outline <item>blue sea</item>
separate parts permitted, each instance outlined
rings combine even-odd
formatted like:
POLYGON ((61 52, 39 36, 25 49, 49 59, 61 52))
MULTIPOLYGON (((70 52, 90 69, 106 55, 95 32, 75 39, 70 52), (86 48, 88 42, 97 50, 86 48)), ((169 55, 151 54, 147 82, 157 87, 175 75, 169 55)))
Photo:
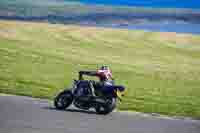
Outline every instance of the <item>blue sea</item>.
POLYGON ((162 8, 185 8, 196 9, 200 9, 200 0, 78 0, 81 2, 91 4, 102 4, 111 5, 132 6, 145 7, 162 8))

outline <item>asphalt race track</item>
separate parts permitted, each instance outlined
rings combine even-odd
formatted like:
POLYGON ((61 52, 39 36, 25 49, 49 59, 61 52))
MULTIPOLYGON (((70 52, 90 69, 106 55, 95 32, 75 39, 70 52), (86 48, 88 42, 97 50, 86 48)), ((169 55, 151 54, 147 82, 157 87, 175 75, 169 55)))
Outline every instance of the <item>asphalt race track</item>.
POLYGON ((54 109, 51 103, 47 100, 42 100, 16 96, 8 96, 0 96, 0 133, 200 133, 200 121, 196 120, 178 119, 163 118, 154 116, 145 116, 140 114, 134 113, 130 113, 114 112, 106 116, 102 115, 96 115, 93 111, 89 112, 77 110, 72 108, 65 111, 59 111, 54 109))

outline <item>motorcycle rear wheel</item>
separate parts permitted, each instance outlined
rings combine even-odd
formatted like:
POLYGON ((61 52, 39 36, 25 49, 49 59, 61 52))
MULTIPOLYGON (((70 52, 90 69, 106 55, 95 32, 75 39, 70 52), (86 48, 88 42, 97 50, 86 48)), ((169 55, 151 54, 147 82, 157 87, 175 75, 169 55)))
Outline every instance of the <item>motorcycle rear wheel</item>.
POLYGON ((73 95, 71 91, 69 90, 65 91, 64 91, 59 94, 58 95, 54 100, 54 105, 56 108, 56 109, 60 110, 64 110, 65 109, 71 105, 73 101, 73 95))

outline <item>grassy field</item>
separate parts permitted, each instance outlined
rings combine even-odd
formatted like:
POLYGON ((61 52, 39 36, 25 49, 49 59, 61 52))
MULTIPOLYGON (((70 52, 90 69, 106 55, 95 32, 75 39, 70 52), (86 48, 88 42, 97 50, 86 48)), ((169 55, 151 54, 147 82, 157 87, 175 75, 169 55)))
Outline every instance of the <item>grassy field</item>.
POLYGON ((115 29, 109 29, 90 27, 82 27, 70 25, 66 26, 62 25, 52 25, 44 23, 31 23, 8 21, 0 21, 0 92, 14 94, 45 98, 52 98, 61 90, 66 87, 70 87, 73 79, 77 78, 79 70, 85 70, 96 69, 98 65, 108 64, 112 67, 117 83, 125 85, 128 89, 128 93, 119 107, 120 110, 130 110, 171 115, 189 116, 197 118, 200 118, 200 36, 194 35, 179 34, 173 33, 158 33, 139 31, 134 31, 115 29))

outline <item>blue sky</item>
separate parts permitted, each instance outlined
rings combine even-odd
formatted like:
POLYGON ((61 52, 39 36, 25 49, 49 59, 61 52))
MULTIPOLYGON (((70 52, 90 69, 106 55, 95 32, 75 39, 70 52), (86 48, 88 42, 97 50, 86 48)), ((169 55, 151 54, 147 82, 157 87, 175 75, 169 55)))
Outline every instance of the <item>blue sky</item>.
POLYGON ((80 0, 81 2, 92 3, 106 4, 121 5, 137 6, 141 6, 156 7, 167 7, 171 8, 169 7, 176 8, 196 8, 200 9, 200 0, 80 0))

